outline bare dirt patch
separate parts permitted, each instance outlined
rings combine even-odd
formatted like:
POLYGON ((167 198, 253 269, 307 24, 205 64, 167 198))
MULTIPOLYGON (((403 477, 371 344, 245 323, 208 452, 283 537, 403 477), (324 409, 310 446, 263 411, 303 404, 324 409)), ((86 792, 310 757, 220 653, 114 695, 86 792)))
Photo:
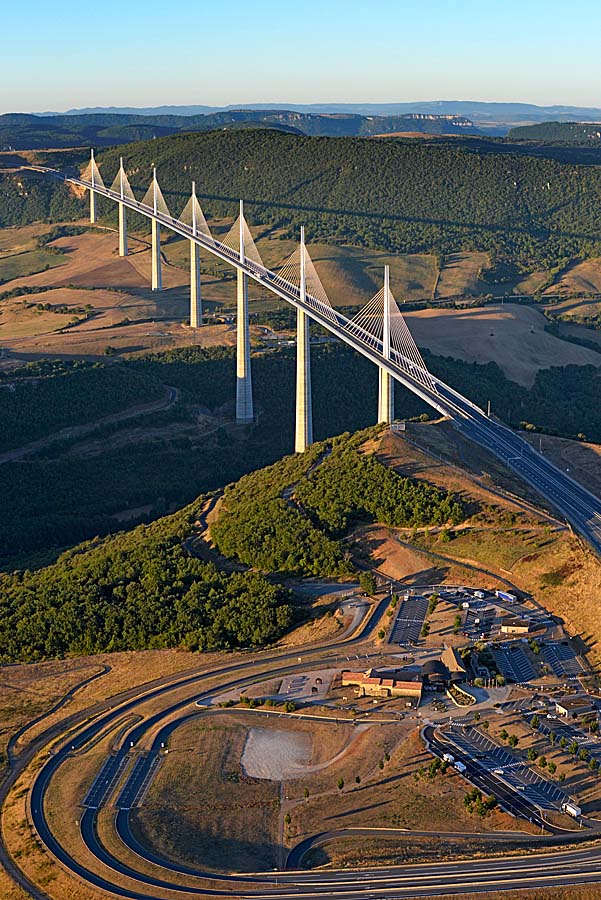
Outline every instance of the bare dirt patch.
POLYGON ((299 777, 305 770, 312 755, 312 741, 310 735, 255 727, 250 730, 244 747, 241 763, 246 774, 252 777, 278 781, 288 778, 299 777))
POLYGON ((509 379, 530 388, 538 371, 545 368, 572 364, 601 366, 601 359, 597 352, 561 340, 545 331, 546 320, 542 313, 534 308, 511 304, 468 309, 429 309, 407 312, 406 317, 411 331, 418 345, 427 347, 432 353, 484 364, 494 359, 509 379))

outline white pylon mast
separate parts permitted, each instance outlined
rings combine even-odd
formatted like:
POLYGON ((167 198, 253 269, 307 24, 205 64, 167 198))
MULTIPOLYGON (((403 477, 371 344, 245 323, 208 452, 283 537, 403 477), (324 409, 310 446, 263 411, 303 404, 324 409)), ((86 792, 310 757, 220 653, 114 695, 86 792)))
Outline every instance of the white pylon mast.
POLYGON ((156 173, 156 168, 153 168, 153 210, 156 217, 158 209, 157 191, 158 185, 156 173))
POLYGON ((192 183, 192 232, 196 237, 197 229, 197 225, 196 202, 196 193, 195 180, 192 183))
POLYGON ((390 359, 390 298, 389 275, 389 266, 386 264, 384 271, 384 296, 383 300, 384 304, 383 311, 383 354, 386 359, 390 359))
POLYGON ((123 161, 123 157, 120 157, 120 194, 122 201, 124 198, 124 174, 123 161))
MULTIPOLYGON (((309 320, 303 306, 297 309, 296 407, 295 426, 295 452, 305 452, 307 448, 313 441, 311 382, 310 357, 310 339, 309 320)), ((300 303, 304 305, 306 301, 306 255, 304 227, 301 227, 299 267, 300 271, 299 288, 300 303)))
POLYGON ((239 226, 239 234, 240 256, 240 261, 244 263, 244 214, 243 201, 241 198, 240 203, 239 226))

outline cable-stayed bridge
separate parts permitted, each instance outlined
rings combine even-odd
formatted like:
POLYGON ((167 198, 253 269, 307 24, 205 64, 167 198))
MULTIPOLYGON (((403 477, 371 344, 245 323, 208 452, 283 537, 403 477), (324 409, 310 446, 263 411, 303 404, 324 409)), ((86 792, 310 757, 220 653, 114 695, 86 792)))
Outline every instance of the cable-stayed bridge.
POLYGON ((204 216, 193 184, 190 198, 178 219, 171 214, 161 191, 155 170, 149 187, 141 201, 136 199, 122 161, 111 187, 106 187, 92 153, 89 165, 79 179, 46 167, 35 166, 31 168, 90 191, 90 222, 96 222, 96 195, 116 201, 119 209, 119 254, 127 256, 127 210, 132 210, 150 219, 152 230, 152 290, 162 289, 160 239, 161 226, 169 229, 190 241, 190 326, 202 325, 200 254, 203 250, 237 268, 237 368, 236 419, 242 423, 254 421, 253 409, 248 298, 248 282, 250 278, 297 309, 297 365, 295 450, 302 453, 313 440, 312 431, 309 320, 313 320, 374 363, 379 369, 378 422, 392 422, 394 381, 400 382, 442 415, 449 417, 460 432, 489 451, 519 475, 557 508, 572 526, 601 552, 601 500, 582 487, 509 428, 486 415, 482 409, 428 371, 390 288, 387 268, 382 289, 351 319, 332 307, 305 244, 303 228, 299 246, 276 273, 264 266, 245 219, 241 200, 239 218, 221 240, 213 236, 204 216))

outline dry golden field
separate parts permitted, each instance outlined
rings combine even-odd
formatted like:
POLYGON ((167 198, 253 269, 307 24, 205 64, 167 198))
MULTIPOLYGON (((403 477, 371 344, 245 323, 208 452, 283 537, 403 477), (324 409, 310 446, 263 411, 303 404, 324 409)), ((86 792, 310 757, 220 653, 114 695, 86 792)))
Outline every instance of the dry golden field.
POLYGON ((595 351, 558 339, 544 330, 546 321, 542 313, 533 308, 508 303, 471 309, 429 309, 407 312, 406 317, 410 329, 418 345, 429 349, 432 353, 478 363, 496 361, 508 378, 527 387, 531 386, 539 369, 572 364, 601 366, 601 355, 595 351))

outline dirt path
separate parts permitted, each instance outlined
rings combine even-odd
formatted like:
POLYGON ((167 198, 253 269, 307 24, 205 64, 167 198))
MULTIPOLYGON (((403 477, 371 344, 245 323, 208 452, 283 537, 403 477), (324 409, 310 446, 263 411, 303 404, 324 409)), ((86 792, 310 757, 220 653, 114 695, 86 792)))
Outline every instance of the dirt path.
POLYGON ((69 438, 84 436, 105 425, 121 422, 133 418, 169 409, 178 401, 180 394, 179 389, 165 385, 165 392, 163 397, 158 400, 147 404, 137 405, 89 423, 67 427, 38 440, 6 452, 0 455, 0 465, 5 463, 18 461, 30 454, 49 446, 55 442, 69 438))

